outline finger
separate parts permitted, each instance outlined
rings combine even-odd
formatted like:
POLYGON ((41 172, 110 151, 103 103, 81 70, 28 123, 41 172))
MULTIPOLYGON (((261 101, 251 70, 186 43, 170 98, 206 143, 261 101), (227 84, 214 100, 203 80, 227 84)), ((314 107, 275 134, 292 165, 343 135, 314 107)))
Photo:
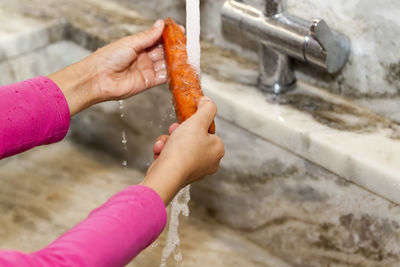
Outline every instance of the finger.
POLYGON ((166 62, 165 60, 161 60, 155 63, 154 64, 154 70, 157 72, 161 71, 166 70, 166 62))
POLYGON ((179 126, 179 124, 177 123, 173 123, 169 128, 169 134, 171 135, 179 126))
POLYGON ((157 20, 153 26, 153 27, 145 31, 132 36, 132 47, 136 52, 138 54, 142 51, 150 47, 154 46, 161 37, 165 24, 166 23, 162 20, 157 20))
POLYGON ((161 70, 156 73, 156 76, 154 80, 154 84, 153 85, 155 86, 163 84, 167 82, 167 71, 165 70, 161 70))
POLYGON ((138 71, 141 76, 145 88, 150 88, 156 85, 158 85, 156 80, 157 74, 157 73, 154 68, 155 67, 153 62, 149 59, 148 55, 144 54, 141 54, 137 60, 135 71, 138 71))
POLYGON ((148 54, 149 58, 154 62, 155 62, 166 59, 165 58, 164 53, 164 49, 161 47, 156 47, 152 49, 148 52, 148 54))
MULTIPOLYGON (((153 68, 147 68, 138 70, 138 71, 140 74, 137 75, 141 75, 142 82, 143 84, 143 88, 140 92, 146 89, 154 87, 156 85, 156 73, 153 68)), ((137 91, 136 93, 138 93, 137 91)))
POLYGON ((154 62, 149 58, 147 54, 141 53, 143 54, 140 54, 136 62, 137 62, 136 66, 135 64, 130 68, 144 70, 149 69, 153 70, 154 68, 154 62))
POLYGON ((200 100, 198 104, 198 109, 196 113, 188 120, 195 121, 204 129, 208 131, 208 130, 214 119, 216 115, 217 111, 216 105, 214 103, 211 98, 205 96, 200 99, 200 100))
POLYGON ((153 147, 153 157, 155 161, 160 155, 165 145, 168 140, 169 136, 165 135, 163 135, 159 137, 153 147))
POLYGON ((168 140, 169 136, 167 135, 163 135, 159 137, 158 137, 156 142, 155 143, 153 147, 153 153, 156 154, 160 154, 165 145, 168 140))

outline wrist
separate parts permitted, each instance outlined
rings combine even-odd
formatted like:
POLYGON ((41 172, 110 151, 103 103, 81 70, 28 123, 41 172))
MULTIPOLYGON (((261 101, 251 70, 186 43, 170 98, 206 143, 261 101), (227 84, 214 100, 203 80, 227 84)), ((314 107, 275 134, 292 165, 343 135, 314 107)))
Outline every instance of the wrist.
POLYGON ((97 98, 95 94, 92 89, 93 81, 93 77, 89 64, 87 64, 86 60, 81 60, 83 61, 78 62, 59 71, 48 76, 49 79, 56 83, 63 93, 68 103, 69 108, 71 116, 76 114, 92 105, 98 103, 97 98))
POLYGON ((182 187, 186 186, 185 180, 186 182, 188 176, 184 168, 179 164, 173 160, 166 161, 158 159, 154 164, 149 170, 145 178, 140 185, 143 185, 149 187, 158 193, 163 200, 166 205, 170 204, 169 203, 179 191, 182 187))

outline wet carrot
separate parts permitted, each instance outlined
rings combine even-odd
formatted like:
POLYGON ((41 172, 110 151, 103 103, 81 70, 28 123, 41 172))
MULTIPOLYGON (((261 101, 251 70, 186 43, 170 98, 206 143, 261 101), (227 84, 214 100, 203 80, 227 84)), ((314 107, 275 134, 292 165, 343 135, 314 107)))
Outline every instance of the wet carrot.
MULTIPOLYGON (((201 97, 204 95, 201 89, 199 76, 194 69, 188 62, 188 58, 186 48, 186 39, 182 31, 176 23, 170 18, 165 19, 165 27, 162 38, 163 38, 169 81, 169 88, 173 95, 173 102, 175 109, 178 122, 181 123, 193 115, 197 110, 197 104, 201 97)), ((215 123, 213 122, 209 129, 209 133, 215 134, 215 123)))

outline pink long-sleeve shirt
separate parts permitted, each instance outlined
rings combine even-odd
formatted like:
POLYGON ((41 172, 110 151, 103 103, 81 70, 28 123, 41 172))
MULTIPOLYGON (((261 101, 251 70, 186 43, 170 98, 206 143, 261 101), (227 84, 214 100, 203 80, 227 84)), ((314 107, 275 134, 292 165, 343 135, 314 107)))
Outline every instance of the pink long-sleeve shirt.
MULTIPOLYGON (((163 230, 167 219, 166 210, 163 202, 156 192, 146 186, 131 186, 112 197, 104 204, 90 213, 89 217, 78 224, 47 247, 34 253, 24 253, 16 251, 0 251, 0 266, 8 267, 15 266, 21 267, 26 266, 40 267, 75 266, 117 267, 126 265, 142 250, 151 244, 163 230)), ((68 131, 70 122, 70 115, 67 102, 61 91, 55 83, 46 77, 39 77, 16 84, 0 87, 0 159, 9 156, 22 152, 39 145, 54 143, 63 139, 68 131)))

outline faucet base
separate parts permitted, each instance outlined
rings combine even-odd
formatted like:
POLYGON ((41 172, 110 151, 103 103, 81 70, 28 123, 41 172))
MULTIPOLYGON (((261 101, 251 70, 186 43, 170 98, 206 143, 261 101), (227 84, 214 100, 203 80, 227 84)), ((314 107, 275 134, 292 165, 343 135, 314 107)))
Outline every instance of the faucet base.
POLYGON ((272 94, 278 95, 286 93, 295 89, 296 89, 296 80, 295 78, 291 84, 284 84, 278 83, 278 82, 271 85, 269 84, 263 84, 262 81, 261 76, 258 81, 258 87, 261 91, 272 94))
POLYGON ((295 88, 296 80, 293 70, 292 65, 292 59, 288 57, 288 56, 268 47, 261 43, 259 48, 260 62, 260 75, 258 81, 259 87, 262 91, 275 94, 281 94, 292 90, 295 88))

